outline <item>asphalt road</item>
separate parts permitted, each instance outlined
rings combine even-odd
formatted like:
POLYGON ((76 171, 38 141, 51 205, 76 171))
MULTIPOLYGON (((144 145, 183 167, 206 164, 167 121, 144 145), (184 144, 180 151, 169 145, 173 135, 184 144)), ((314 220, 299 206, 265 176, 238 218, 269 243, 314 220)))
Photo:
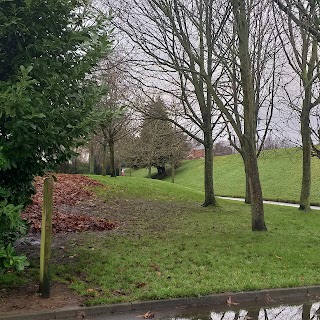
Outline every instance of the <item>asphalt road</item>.
MULTIPOLYGON (((274 201, 264 200, 263 202, 266 204, 278 205, 283 206, 294 207, 299 208, 299 204, 290 203, 282 202, 278 202, 274 201)), ((243 202, 245 200, 242 198, 227 197, 217 196, 217 198, 226 199, 226 200, 241 201, 243 202)), ((318 206, 311 206, 311 209, 314 210, 320 210, 320 207, 318 206)))

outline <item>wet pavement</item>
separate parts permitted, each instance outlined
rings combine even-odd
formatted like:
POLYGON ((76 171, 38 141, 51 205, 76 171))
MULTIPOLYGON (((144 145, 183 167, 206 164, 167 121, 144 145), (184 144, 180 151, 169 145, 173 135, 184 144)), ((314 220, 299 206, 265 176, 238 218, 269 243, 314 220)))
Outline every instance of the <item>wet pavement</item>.
MULTIPOLYGON (((92 320, 132 320, 143 319, 166 320, 312 320, 320 320, 320 287, 306 288, 307 294, 303 295, 303 288, 282 289, 278 289, 271 291, 264 291, 233 294, 232 296, 224 295, 214 295, 195 300, 176 299, 163 301, 154 302, 132 305, 132 310, 127 309, 122 312, 117 308, 106 313, 102 313, 90 316, 89 313, 78 314, 77 318, 92 320), (171 304, 172 300, 176 303, 171 304), (189 302, 192 304, 185 304, 189 302)), ((67 318, 71 320, 76 318, 67 318)))
MULTIPOLYGON (((132 320, 143 319, 166 320, 312 320, 316 320, 320 319, 320 302, 310 302, 310 301, 303 304, 295 303, 291 305, 282 305, 245 307, 235 306, 216 307, 217 311, 208 306, 180 308, 174 308, 152 312, 152 311, 144 313, 134 312, 124 314, 110 315, 104 315, 88 316, 82 315, 82 319, 95 320, 132 320), (146 317, 150 315, 150 319, 146 317)), ((70 320, 76 318, 68 318, 70 320)))
POLYGON ((197 313, 193 311, 191 314, 185 313, 172 317, 168 317, 156 318, 163 320, 299 320, 320 319, 320 312, 319 314, 320 302, 314 303, 308 303, 301 305, 283 305, 272 307, 241 308, 234 310, 226 310, 218 312, 210 310, 202 310, 197 313))

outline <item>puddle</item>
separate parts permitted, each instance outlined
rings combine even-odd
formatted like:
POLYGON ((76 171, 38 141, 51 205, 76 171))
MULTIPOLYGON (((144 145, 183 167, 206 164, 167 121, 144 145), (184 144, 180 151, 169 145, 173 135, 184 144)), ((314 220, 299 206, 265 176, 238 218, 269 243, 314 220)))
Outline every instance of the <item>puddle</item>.
POLYGON ((232 307, 232 310, 213 311, 209 309, 199 308, 190 308, 179 311, 175 311, 176 315, 159 318, 156 319, 161 320, 312 320, 320 320, 320 302, 309 302, 305 304, 272 306, 265 307, 245 308, 239 306, 239 308, 232 307))

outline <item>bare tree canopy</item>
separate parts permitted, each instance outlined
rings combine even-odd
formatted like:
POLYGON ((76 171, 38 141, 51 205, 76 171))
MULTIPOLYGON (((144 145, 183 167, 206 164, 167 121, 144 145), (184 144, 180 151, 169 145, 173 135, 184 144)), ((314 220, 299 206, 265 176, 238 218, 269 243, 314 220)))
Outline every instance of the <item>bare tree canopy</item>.
POLYGON ((276 3, 280 10, 284 12, 288 17, 291 20, 297 25, 314 36, 314 38, 320 43, 320 29, 316 19, 314 21, 314 16, 312 12, 305 8, 312 7, 319 4, 319 0, 309 0, 305 1, 295 0, 273 0, 274 3, 276 3))
POLYGON ((279 8, 286 14, 277 14, 278 22, 277 28, 282 42, 282 46, 289 65, 294 74, 295 86, 295 92, 289 92, 286 87, 286 97, 289 105, 294 112, 298 114, 300 121, 300 129, 303 155, 302 174, 302 180, 300 196, 300 210, 310 211, 311 177, 311 163, 312 149, 317 153, 317 148, 312 141, 312 132, 318 133, 318 122, 316 128, 312 128, 312 118, 316 117, 319 113, 318 107, 320 102, 320 93, 319 89, 320 79, 318 52, 319 48, 319 40, 312 30, 319 30, 319 22, 320 4, 315 1, 293 1, 286 4, 290 10, 289 12, 283 10, 279 4, 279 8), (295 14, 299 17, 296 19, 292 16, 295 14))
MULTIPOLYGON (((179 108, 174 108, 169 120, 205 146, 205 205, 215 204, 213 188, 213 129, 230 127, 229 132, 235 134, 240 144, 240 150, 244 160, 245 168, 250 186, 252 205, 252 230, 266 230, 263 207, 262 194, 257 164, 257 152, 256 145, 258 112, 262 99, 258 98, 263 80, 262 73, 263 67, 257 65, 264 63, 264 57, 260 55, 260 60, 253 63, 253 56, 256 52, 250 52, 249 25, 255 3, 243 1, 219 0, 194 0, 188 1, 180 0, 166 1, 144 0, 124 0, 112 5, 116 14, 115 24, 130 40, 138 49, 138 65, 150 81, 146 87, 157 88, 177 101, 179 108), (226 70, 234 77, 235 90, 228 100, 223 90, 226 70), (189 131, 182 119, 187 120, 200 130, 200 136, 189 131), (260 78, 254 78, 254 68, 260 71, 260 78), (254 83, 259 83, 255 91, 254 83)), ((269 88, 275 85, 273 81, 269 88)), ((274 37, 271 32, 270 39, 274 37)))

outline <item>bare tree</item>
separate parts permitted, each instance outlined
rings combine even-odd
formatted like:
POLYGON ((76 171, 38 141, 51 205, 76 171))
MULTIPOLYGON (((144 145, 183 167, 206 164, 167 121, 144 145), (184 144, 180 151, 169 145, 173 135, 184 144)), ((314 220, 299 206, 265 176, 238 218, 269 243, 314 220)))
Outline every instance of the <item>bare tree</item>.
MULTIPOLYGON (((255 106, 254 85, 252 71, 252 63, 249 50, 249 30, 247 4, 245 0, 231 0, 234 18, 235 18, 238 41, 238 51, 240 67, 241 81, 241 85, 243 93, 243 100, 242 104, 243 108, 244 132, 240 131, 238 126, 233 126, 233 129, 238 131, 237 135, 241 145, 242 156, 244 160, 245 170, 250 190, 252 214, 252 230, 266 230, 266 226, 264 220, 264 213, 262 196, 262 192, 257 161, 256 139, 257 125, 257 114, 255 106)), ((226 115, 230 118, 229 111, 226 115)))
POLYGON ((164 174, 165 172, 165 165, 168 159, 168 142, 170 126, 169 122, 164 121, 151 118, 144 118, 141 128, 141 131, 139 139, 139 144, 140 148, 136 151, 141 154, 141 165, 148 167, 148 177, 151 178, 151 170, 152 166, 156 167, 159 175, 164 174))
MULTIPOLYGON (((261 187, 257 162, 256 136, 257 128, 257 115, 255 107, 251 57, 249 53, 248 18, 247 5, 246 1, 180 0, 165 1, 146 0, 121 1, 121 6, 124 10, 120 10, 122 19, 119 26, 142 51, 149 58, 143 61, 147 63, 149 73, 153 66, 157 67, 157 75, 161 69, 164 75, 162 81, 169 79, 172 83, 176 84, 175 91, 167 90, 182 102, 184 118, 190 121, 202 131, 203 135, 202 139, 188 131, 180 120, 176 122, 171 119, 180 128, 205 146, 205 201, 204 205, 215 204, 213 189, 213 163, 212 159, 213 127, 221 121, 222 115, 239 139, 244 157, 245 168, 249 179, 252 204, 252 230, 266 230, 264 215, 261 187), (221 70, 223 66, 220 59, 226 52, 221 52, 215 46, 219 39, 224 35, 226 30, 233 31, 233 24, 227 23, 232 15, 236 22, 237 54, 236 58, 239 65, 243 97, 241 114, 236 115, 229 109, 217 90, 217 84, 221 79, 221 70), (238 120, 243 121, 244 133, 240 129, 238 120)), ((229 50, 234 39, 230 39, 229 45, 225 48, 229 50)))
POLYGON ((222 26, 214 20, 214 15, 222 15, 222 21, 230 12, 230 7, 223 11, 212 5, 214 1, 204 1, 194 0, 184 4, 184 1, 163 1, 145 0, 141 1, 135 0, 130 1, 124 0, 119 2, 119 8, 113 6, 121 19, 116 25, 127 35, 140 51, 138 65, 139 71, 144 70, 144 80, 136 76, 139 82, 144 84, 144 88, 156 89, 180 102, 180 108, 175 108, 173 113, 167 118, 178 128, 183 131, 203 145, 205 149, 205 197, 204 206, 215 204, 213 181, 213 159, 212 155, 213 131, 221 119, 221 112, 215 108, 212 96, 207 87, 207 83, 201 73, 207 74, 211 79, 217 66, 212 53, 212 45, 221 32, 222 26))
POLYGON ((131 127, 127 135, 125 135, 122 139, 117 142, 116 147, 117 152, 119 161, 120 161, 125 164, 125 167, 129 169, 129 173, 131 177, 131 172, 133 168, 137 168, 140 166, 141 160, 141 156, 140 152, 138 152, 140 145, 139 137, 137 133, 139 129, 138 127, 132 127, 132 123, 131 122, 131 127))
POLYGON ((320 43, 320 29, 318 23, 309 23, 312 22, 316 22, 313 20, 314 14, 305 8, 311 5, 318 4, 318 0, 308 0, 304 1, 298 0, 273 0, 277 7, 286 14, 291 21, 302 29, 309 33, 320 43))
POLYGON ((315 123, 314 127, 310 128, 312 129, 312 149, 311 153, 313 157, 314 156, 320 159, 320 110, 319 105, 318 107, 313 109, 312 112, 312 119, 313 119, 315 123))
POLYGON ((106 157, 107 147, 109 148, 110 162, 110 171, 111 177, 116 177, 115 154, 115 143, 128 134, 128 130, 131 117, 130 116, 130 112, 127 107, 127 103, 130 92, 129 88, 126 82, 126 78, 123 71, 118 67, 117 60, 113 60, 105 61, 101 69, 99 76, 100 81, 106 86, 107 90, 106 94, 102 98, 100 102, 96 107, 97 119, 97 133, 99 137, 99 142, 101 145, 103 150, 102 159, 102 175, 106 175, 106 157))
MULTIPOLYGON (((303 155, 302 176, 302 182, 300 196, 300 205, 299 209, 305 211, 310 211, 311 175, 312 132, 311 117, 312 109, 316 108, 320 102, 320 93, 319 89, 320 73, 320 66, 318 56, 318 48, 319 46, 317 38, 311 33, 311 29, 307 29, 300 25, 296 26, 291 15, 283 15, 281 21, 282 23, 280 31, 283 47, 288 62, 292 69, 299 79, 295 85, 295 91, 298 91, 298 95, 291 92, 287 94, 288 101, 293 110, 299 114, 303 155), (297 88, 301 87, 301 92, 297 88)), ((293 15, 297 9, 297 4, 299 9, 298 14, 299 19, 306 25, 310 25, 314 28, 318 29, 319 25, 319 15, 320 5, 314 0, 302 2, 292 2, 289 7, 293 15)))
MULTIPOLYGON (((259 156, 268 133, 271 129, 273 112, 277 89, 279 88, 279 81, 278 76, 281 71, 281 63, 277 58, 277 52, 280 47, 280 42, 276 33, 272 17, 272 7, 269 6, 267 1, 252 1, 242 4, 245 8, 244 12, 247 23, 248 40, 248 49, 247 51, 250 69, 248 71, 250 78, 245 78, 241 69, 243 65, 243 57, 240 61, 240 49, 244 45, 240 43, 239 30, 232 16, 228 22, 228 27, 225 31, 224 37, 220 38, 217 47, 217 55, 221 55, 221 78, 217 86, 217 91, 226 108, 225 115, 228 111, 228 118, 233 118, 234 122, 229 121, 228 131, 230 143, 241 155, 245 164, 246 154, 246 147, 245 149, 238 134, 247 134, 248 125, 245 121, 244 113, 245 109, 244 104, 248 100, 244 98, 247 91, 244 81, 251 81, 251 88, 253 92, 253 108, 255 112, 255 138, 257 147, 256 156, 259 156)), ((248 166, 244 165, 246 176, 246 190, 245 203, 251 203, 249 183, 249 173, 248 166)))

